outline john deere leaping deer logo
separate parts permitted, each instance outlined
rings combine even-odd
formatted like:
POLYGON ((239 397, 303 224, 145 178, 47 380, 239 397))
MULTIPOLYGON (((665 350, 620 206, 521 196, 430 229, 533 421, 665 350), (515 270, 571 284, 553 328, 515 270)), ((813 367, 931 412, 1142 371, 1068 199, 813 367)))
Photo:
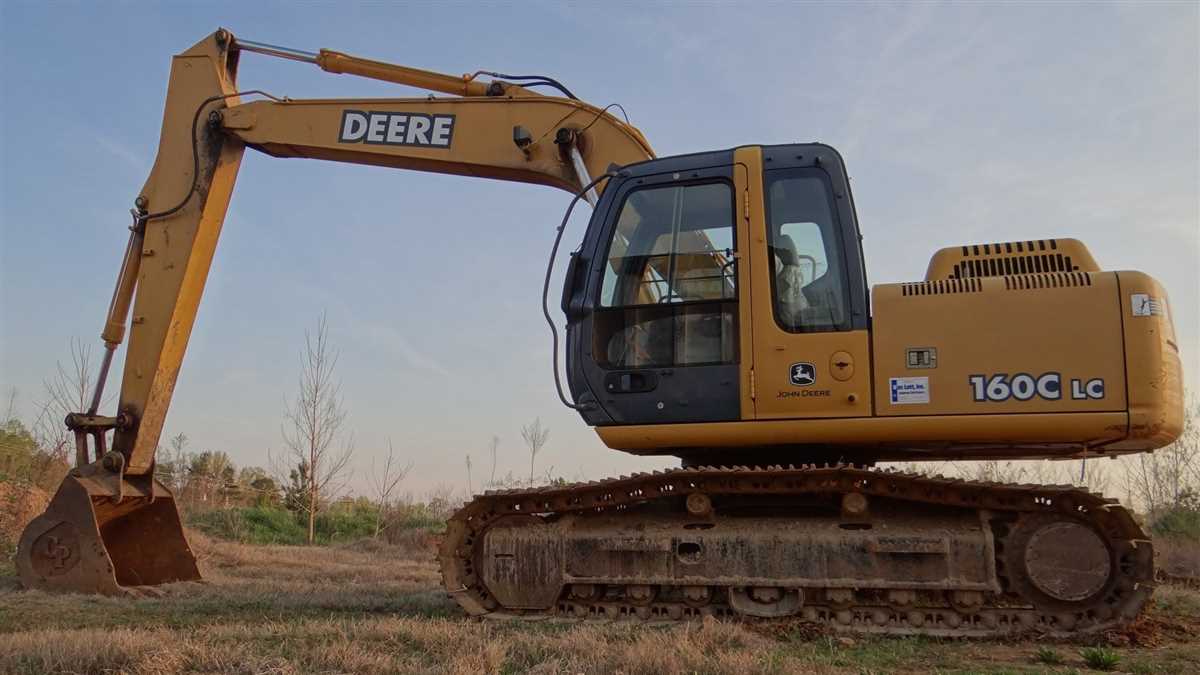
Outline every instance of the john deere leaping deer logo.
POLYGON ((808 386, 814 384, 816 379, 816 370, 814 364, 807 362, 794 363, 790 367, 790 380, 793 385, 798 386, 808 386))
POLYGON ((66 522, 62 522, 36 538, 31 548, 31 562, 36 573, 45 577, 59 576, 71 570, 79 561, 79 536, 75 526, 66 522))

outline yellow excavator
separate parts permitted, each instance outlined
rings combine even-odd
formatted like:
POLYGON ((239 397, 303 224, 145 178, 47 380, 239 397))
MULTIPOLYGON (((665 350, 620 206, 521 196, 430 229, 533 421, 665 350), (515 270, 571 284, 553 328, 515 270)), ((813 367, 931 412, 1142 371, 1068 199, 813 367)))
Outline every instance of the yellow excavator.
POLYGON ((153 478, 156 449, 244 151, 549 185, 574 194, 555 238, 541 303, 554 336, 554 379, 560 397, 615 451, 680 457, 681 468, 585 483, 477 495, 451 518, 438 557, 446 590, 469 615, 674 621, 702 617, 796 617, 840 630, 904 634, 987 635, 1028 631, 1067 634, 1104 629, 1135 618, 1153 591, 1153 547, 1128 510, 1111 500, 1075 487, 983 483, 878 470, 876 462, 1105 457, 1155 450, 1179 436, 1182 419, 1181 366, 1165 290, 1140 271, 1102 271, 1081 241, 1057 239, 971 244, 936 251, 923 281, 868 286, 851 189, 842 157, 827 144, 751 145, 657 159, 641 132, 606 109, 584 103, 553 78, 480 72, 457 77, 329 52, 311 53, 240 39, 220 29, 173 60, 157 160, 133 207, 129 240, 102 336, 106 349, 90 408, 65 420, 77 439, 76 467, 20 540, 17 564, 24 583, 33 588, 114 594, 200 577, 170 491, 153 478), (236 88, 237 61, 250 52, 441 93, 415 98, 294 100, 236 88), (548 307, 550 274, 571 210, 582 199, 594 206, 586 232, 567 262, 560 304, 565 320, 565 392, 559 375, 557 323, 548 307), (107 370, 129 326, 129 341, 117 410, 99 414, 107 370))

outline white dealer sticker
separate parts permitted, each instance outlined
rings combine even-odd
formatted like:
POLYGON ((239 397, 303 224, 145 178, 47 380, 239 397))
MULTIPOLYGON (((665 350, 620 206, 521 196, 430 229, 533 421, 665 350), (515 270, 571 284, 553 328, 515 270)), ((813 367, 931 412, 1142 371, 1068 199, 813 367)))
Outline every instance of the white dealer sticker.
POLYGON ((926 404, 930 403, 928 377, 902 377, 898 378, 890 378, 890 400, 893 405, 910 404, 926 404))
POLYGON ((1164 299, 1151 296, 1147 294, 1131 294, 1132 315, 1136 317, 1139 316, 1166 316, 1166 304, 1164 299))

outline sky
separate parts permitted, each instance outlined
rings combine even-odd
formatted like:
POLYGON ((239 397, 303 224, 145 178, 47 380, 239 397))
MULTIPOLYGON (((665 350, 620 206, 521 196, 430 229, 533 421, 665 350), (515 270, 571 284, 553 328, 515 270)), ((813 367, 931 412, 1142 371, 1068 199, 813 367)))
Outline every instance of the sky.
MULTIPOLYGON (((18 412, 30 418, 58 361, 69 360, 72 338, 100 347, 99 334, 126 239, 129 209, 154 159, 171 57, 223 25, 240 37, 312 51, 322 48, 455 74, 480 70, 549 74, 593 104, 620 103, 661 156, 753 144, 822 141, 840 149, 849 167, 871 284, 921 279, 932 253, 942 246, 1055 237, 1083 239, 1103 269, 1146 270, 1166 285, 1189 383, 1200 375, 1200 11, 1198 3, 821 4, 619 3, 424 4, 340 3, 36 3, 5 0, 0 15, 0 389, 19 391, 18 412)), ((539 307, 545 260, 569 196, 552 188, 303 160, 278 160, 247 151, 163 436, 186 433, 194 450, 226 450, 238 465, 268 465, 268 453, 281 453, 284 403, 296 393, 304 333, 326 312, 356 451, 351 486, 361 490, 390 442, 413 468, 405 484, 412 493, 467 488, 466 455, 472 456, 474 485, 491 473, 488 439, 500 436, 496 474, 528 474, 520 427, 538 417, 551 431, 537 469, 575 480, 668 466, 675 460, 636 458, 606 449, 576 414, 557 403, 550 368, 550 338, 539 307)), ((239 85, 297 98, 422 96, 424 92, 321 71, 314 66, 248 54, 240 62, 239 85)), ((585 207, 568 228, 566 246, 582 238, 585 207)))

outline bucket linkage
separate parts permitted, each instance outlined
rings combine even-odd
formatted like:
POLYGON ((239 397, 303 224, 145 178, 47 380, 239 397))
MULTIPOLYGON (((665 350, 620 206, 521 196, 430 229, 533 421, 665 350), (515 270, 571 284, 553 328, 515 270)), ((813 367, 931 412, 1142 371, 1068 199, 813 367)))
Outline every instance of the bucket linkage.
POLYGON ((179 581, 200 580, 200 574, 194 556, 186 540, 173 493, 150 473, 143 475, 125 475, 125 457, 120 452, 103 450, 105 433, 113 428, 125 428, 131 424, 129 416, 104 417, 93 414, 68 414, 66 424, 76 435, 76 467, 65 477, 44 513, 29 523, 19 540, 16 563, 21 580, 27 588, 58 592, 96 593, 114 595, 136 592, 138 588, 179 581), (87 436, 95 438, 96 458, 89 462, 87 436))

